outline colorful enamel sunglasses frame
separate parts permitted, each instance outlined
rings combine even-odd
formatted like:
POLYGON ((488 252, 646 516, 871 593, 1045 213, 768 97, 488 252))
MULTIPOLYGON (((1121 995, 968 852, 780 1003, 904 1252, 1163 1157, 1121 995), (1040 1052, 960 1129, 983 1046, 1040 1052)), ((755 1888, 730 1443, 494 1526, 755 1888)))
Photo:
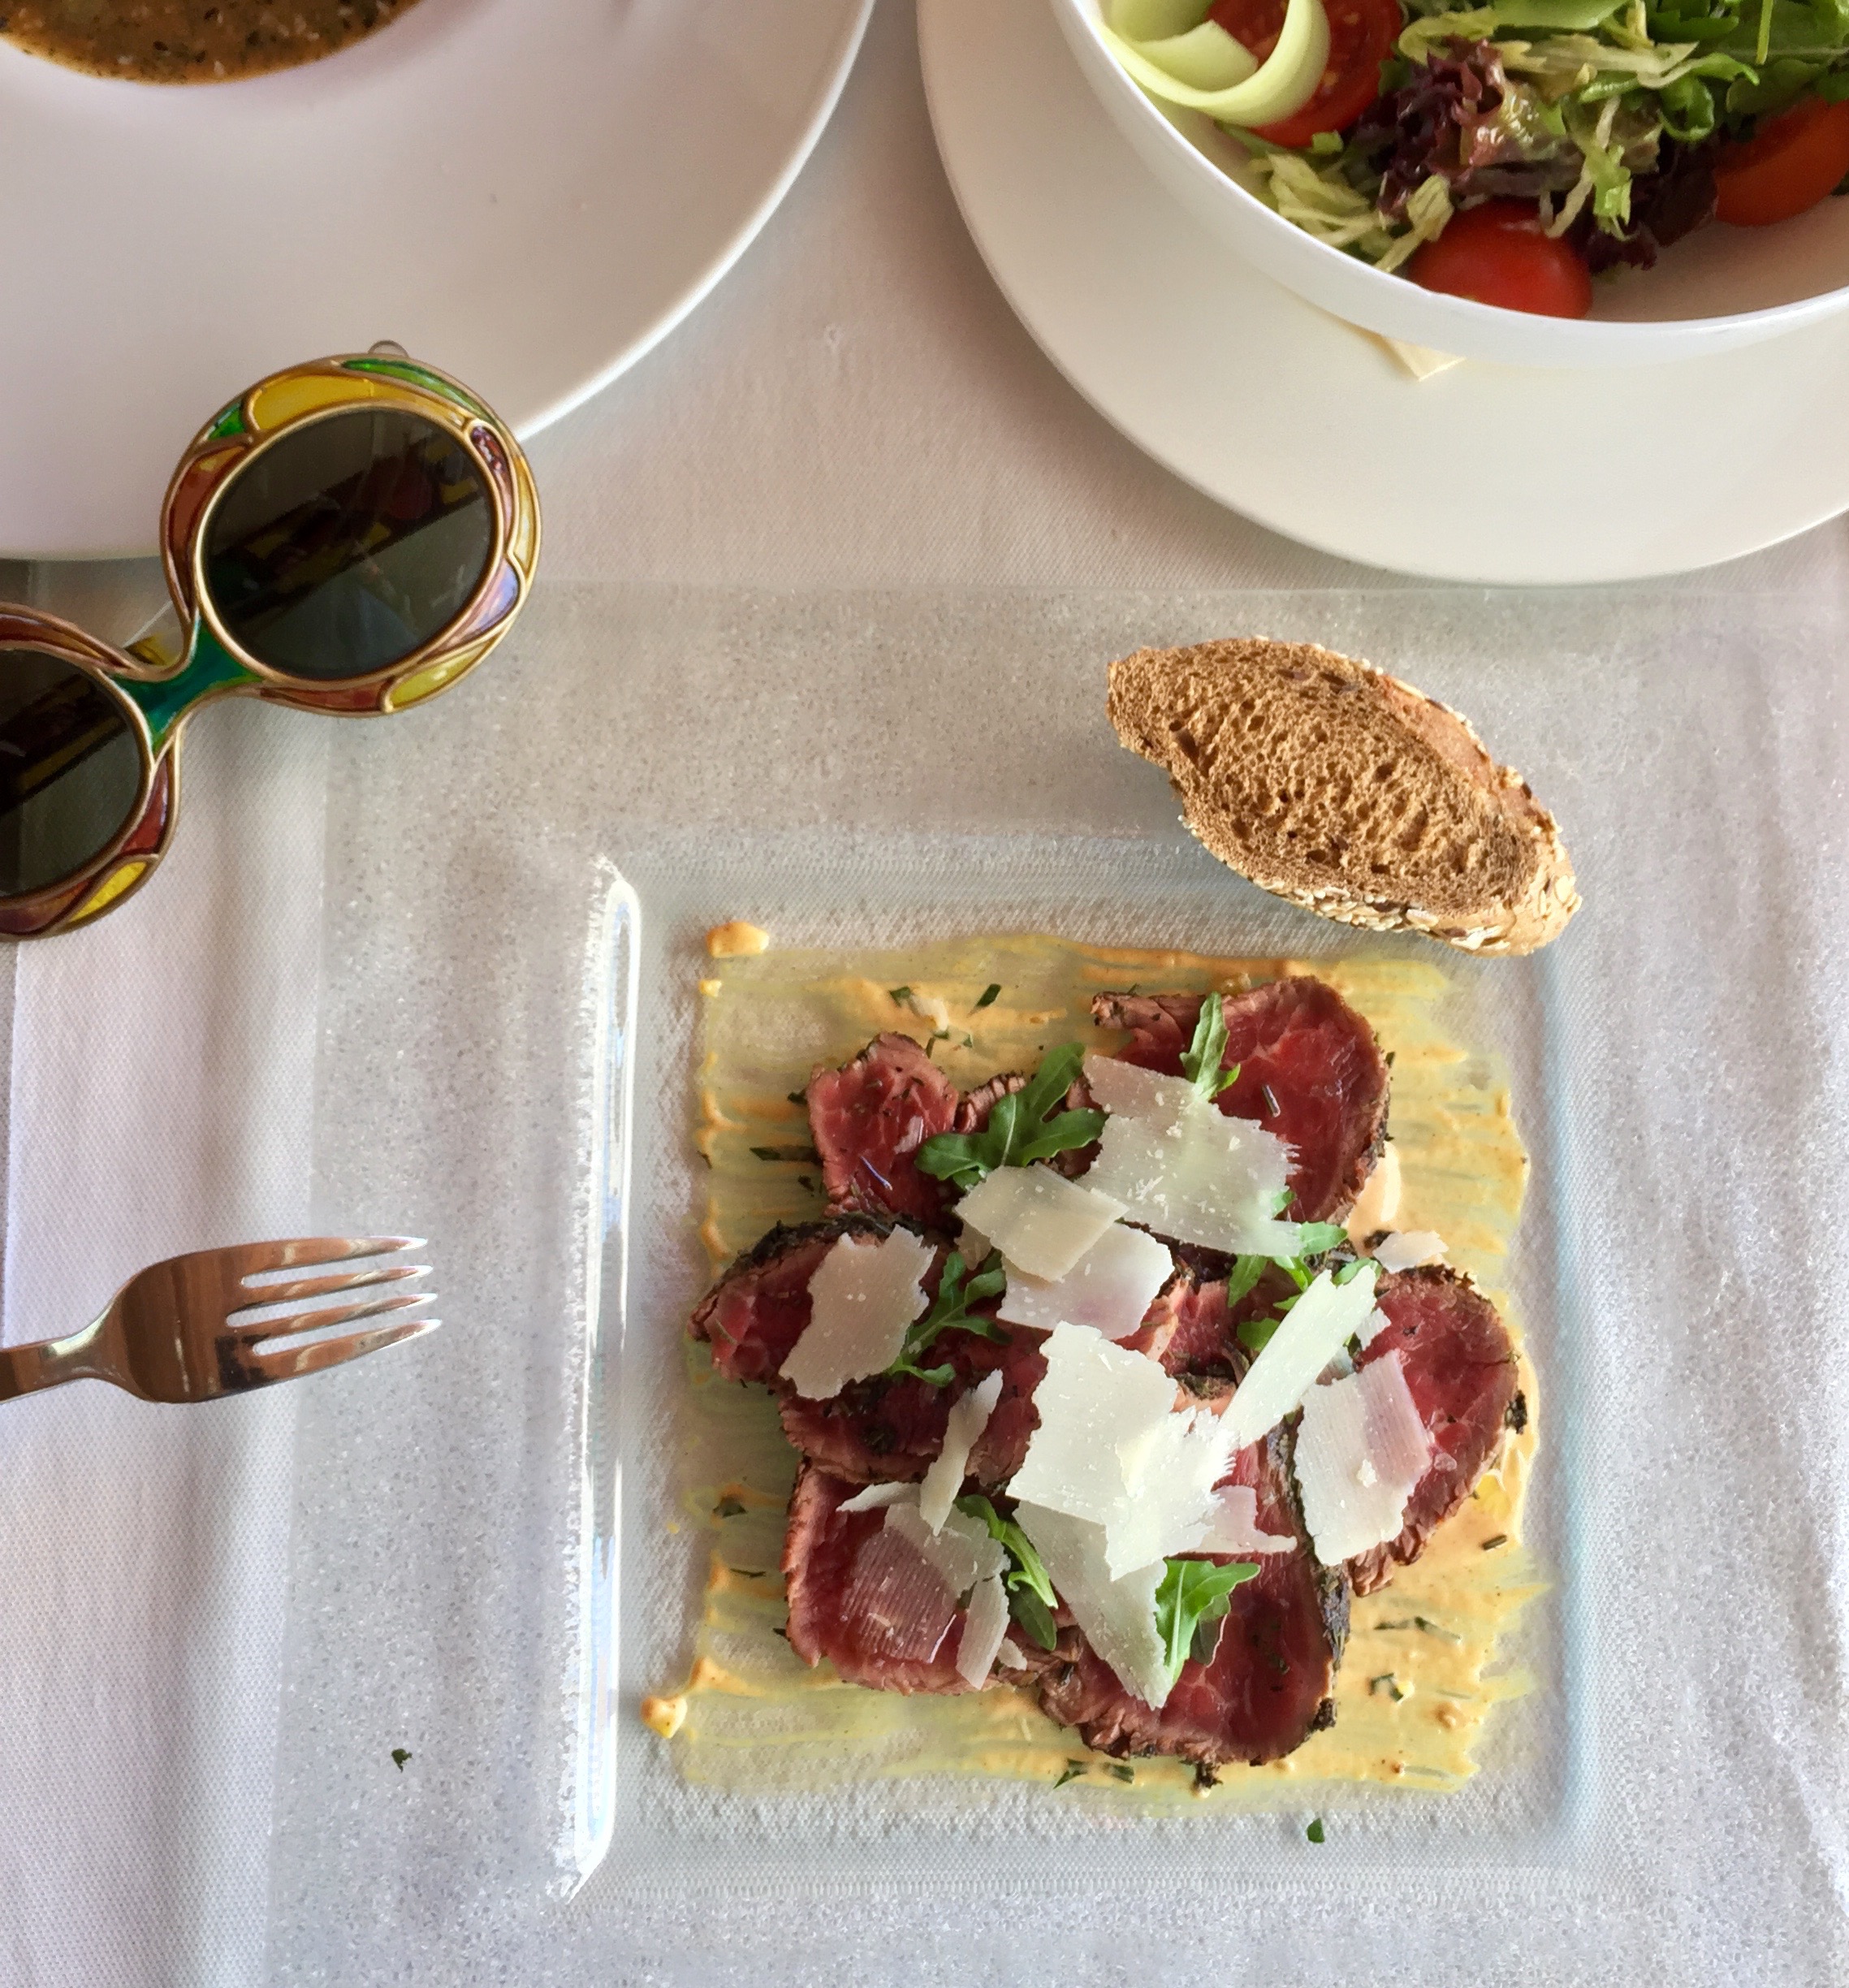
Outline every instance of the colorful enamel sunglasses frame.
POLYGON ((188 449, 164 498, 160 542, 180 635, 172 646, 147 637, 118 650, 54 616, 0 605, 0 655, 18 676, 35 668, 49 685, 33 706, 6 707, 25 742, 0 731, 0 750, 26 765, 0 804, 23 810, 21 781, 53 781, 106 739, 114 760, 109 815, 125 802, 132 773, 123 729, 139 754, 139 782, 121 825, 66 871, 47 879, 0 839, 0 940, 47 936, 76 927, 124 902, 147 881, 167 851, 178 814, 180 741, 186 720, 209 702, 241 694, 335 715, 389 715, 422 702, 460 680, 506 633, 531 586, 541 540, 538 496, 518 443, 493 412, 455 380, 385 348, 294 366, 256 385, 206 424, 188 449), (443 584, 402 577, 406 558, 431 561, 409 541, 434 521, 445 549, 443 584), (391 586, 353 585, 354 571, 387 568, 396 553, 398 596, 411 619, 393 618, 391 586), (352 456, 382 434, 400 446, 381 482, 378 459, 352 456), (358 413, 383 417, 334 433, 321 426, 358 413), (287 510, 296 483, 309 495, 287 510))

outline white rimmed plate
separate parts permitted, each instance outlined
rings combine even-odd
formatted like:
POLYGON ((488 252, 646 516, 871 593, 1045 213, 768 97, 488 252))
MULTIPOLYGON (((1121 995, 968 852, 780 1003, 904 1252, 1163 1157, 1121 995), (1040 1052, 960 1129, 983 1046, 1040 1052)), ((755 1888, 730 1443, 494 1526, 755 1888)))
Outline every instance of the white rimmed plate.
POLYGON ((0 246, 8 300, 0 319, 0 556, 94 557, 152 551, 161 495, 178 453, 198 424, 241 387, 292 361, 391 339, 473 385, 525 435, 575 406, 650 348, 716 283, 773 210, 826 123, 858 45, 870 0, 424 0, 387 29, 320 64, 232 84, 158 89, 89 77, 0 45, 0 246))
POLYGON ((920 44, 935 131, 963 216, 1000 288, 1049 357, 1106 418, 1151 456, 1215 499, 1275 529, 1341 556, 1436 579, 1520 584, 1592 582, 1657 576, 1713 564, 1788 538, 1849 508, 1849 456, 1831 439, 1849 404, 1849 319, 1826 320, 1755 346, 1655 365, 1571 371, 1465 364, 1417 383, 1380 343, 1311 307, 1241 261, 1172 198, 1129 148, 1078 71, 1045 0, 918 0, 920 44))

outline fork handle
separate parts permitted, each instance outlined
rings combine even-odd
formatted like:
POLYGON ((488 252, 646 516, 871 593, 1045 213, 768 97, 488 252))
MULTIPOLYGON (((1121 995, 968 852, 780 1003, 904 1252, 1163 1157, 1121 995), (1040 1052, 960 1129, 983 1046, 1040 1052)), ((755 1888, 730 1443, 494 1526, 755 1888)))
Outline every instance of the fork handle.
POLYGON ((103 1321, 101 1318, 78 1333, 63 1338, 0 1348, 0 1401, 85 1377, 109 1378, 97 1357, 103 1321))

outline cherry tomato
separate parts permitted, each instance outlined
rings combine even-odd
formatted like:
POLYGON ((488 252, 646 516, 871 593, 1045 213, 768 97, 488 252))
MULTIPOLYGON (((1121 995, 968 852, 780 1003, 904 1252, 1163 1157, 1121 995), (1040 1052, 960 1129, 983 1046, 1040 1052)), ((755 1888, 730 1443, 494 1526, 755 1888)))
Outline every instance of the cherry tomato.
MULTIPOLYGON (((1379 96, 1380 65, 1390 55, 1404 24, 1399 0, 1324 0, 1331 41, 1324 72, 1314 94, 1298 112, 1257 130, 1257 135, 1276 145, 1303 147, 1320 132, 1341 132, 1356 121, 1379 96)), ((1261 63, 1273 50, 1282 29, 1286 0, 1216 0, 1207 15, 1242 43, 1261 63)))
POLYGON ((1849 172, 1849 102, 1827 103, 1813 97, 1764 122, 1751 140, 1724 147, 1715 163, 1717 218, 1742 227, 1765 226, 1790 218, 1825 198, 1849 172))
POLYGON ((1451 219, 1441 236, 1419 247, 1406 266, 1411 278, 1429 289, 1510 309, 1562 317, 1583 317, 1591 305, 1591 279, 1584 261, 1566 242, 1544 235, 1536 206, 1522 200, 1497 199, 1460 212, 1451 219))

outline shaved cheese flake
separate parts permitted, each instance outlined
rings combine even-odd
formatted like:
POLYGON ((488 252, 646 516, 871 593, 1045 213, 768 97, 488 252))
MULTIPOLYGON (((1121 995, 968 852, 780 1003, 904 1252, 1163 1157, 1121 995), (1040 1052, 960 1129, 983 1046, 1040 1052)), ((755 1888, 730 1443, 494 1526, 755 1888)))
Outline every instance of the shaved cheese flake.
POLYGON ((935 1657, 957 1615, 957 1596, 939 1571, 909 1542, 892 1530, 889 1522, 866 1536, 856 1553, 842 1604, 844 1617, 853 1623, 869 1653, 909 1662, 929 1662, 935 1657))
POLYGON ((1406 1231, 1390 1234, 1385 1237, 1372 1251, 1374 1259, 1389 1273, 1397 1273, 1444 1260, 1447 1250, 1442 1237, 1432 1231, 1406 1231))
POLYGON ((1206 1530, 1216 1480, 1225 1473, 1230 1455, 1222 1417, 1203 1409, 1190 1414, 1170 1412, 1153 1430, 1120 1447, 1128 1489, 1126 1501, 1106 1526, 1106 1562, 1113 1580, 1173 1555, 1199 1550, 1206 1530))
POLYGON ((1024 1653, 1011 1637, 1004 1634, 998 1648, 996 1662, 1004 1669, 1022 1670, 1027 1668, 1027 1660, 1024 1653))
POLYGON ((957 1667, 960 1677, 974 1688, 980 1688, 987 1680, 1004 1637, 1009 1618, 1009 1605, 1000 1578, 994 1575, 978 1582, 971 1597, 959 1643, 957 1667))
POLYGON ((801 1395, 814 1401, 832 1398, 849 1382, 883 1372, 900 1353, 906 1329, 927 1308, 922 1284, 935 1252, 908 1230, 896 1229, 875 1243, 850 1235, 840 1238, 810 1280, 810 1319, 780 1371, 801 1395))
POLYGON ((1032 1277, 1008 1262, 1009 1284, 997 1310, 1003 1320, 1047 1331, 1064 1322, 1090 1327, 1109 1340, 1121 1340, 1134 1333, 1176 1267, 1169 1249, 1145 1232, 1113 1223, 1062 1278, 1050 1280, 1032 1277))
POLYGON ((1130 1692, 1153 1708, 1160 1709, 1171 1689, 1163 1646, 1155 1624, 1155 1596, 1164 1571, 1160 1561, 1113 1581, 1106 1562, 1104 1528, 1050 1509, 1022 1502, 1017 1506, 1015 1519, 1039 1554, 1056 1592, 1072 1613, 1094 1651, 1130 1692))
POLYGON ((1241 1382, 1225 1415, 1234 1451, 1259 1440, 1297 1408, 1328 1363, 1367 1322, 1372 1310, 1377 1273, 1372 1264, 1363 1261, 1348 1281, 1337 1286, 1329 1271, 1321 1272, 1297 1299, 1241 1382))
POLYGON ((1298 1542, 1293 1536, 1268 1533, 1259 1528, 1255 1490, 1250 1485, 1229 1484, 1216 1492, 1205 1530, 1197 1550, 1208 1554, 1238 1556, 1295 1550, 1298 1542))
POLYGON ((1087 1328, 1062 1323, 1041 1347, 1048 1369, 1033 1394, 1039 1419, 1022 1466, 1009 1487, 1011 1495, 1103 1526, 1123 1515, 1130 1498, 1121 1446, 1134 1444, 1171 1415, 1177 1385, 1156 1362, 1116 1346, 1087 1328))
POLYGON ((1285 1143, 1251 1121, 1224 1113, 1187 1081, 1139 1069, 1114 1058, 1095 1055, 1086 1059, 1085 1074, 1094 1096, 1108 1113, 1097 1159, 1085 1178, 1093 1189, 1123 1204, 1129 1219, 1174 1239, 1233 1253, 1293 1255, 1299 1247, 1299 1225, 1276 1220, 1275 1212, 1286 1191, 1290 1152, 1285 1143))
POLYGON ((836 1510, 840 1514, 860 1513, 885 1507, 900 1502, 917 1502, 920 1487, 912 1484, 878 1483, 869 1485, 843 1502, 836 1510))
POLYGON ((1396 1351, 1367 1365, 1349 1377, 1309 1390, 1294 1447, 1294 1463, 1304 1515, 1320 1559, 1332 1566, 1396 1537, 1402 1528, 1406 1502, 1430 1463, 1431 1441, 1406 1382, 1400 1355, 1396 1351))
POLYGON ((966 1196, 957 1211, 966 1222, 973 1223, 1007 1260, 1033 1276, 1049 1279, 1062 1278, 1125 1210, 1121 1203, 1072 1182, 1041 1165, 998 1167, 966 1196))
POLYGON ((940 1530, 950 1513, 966 1476, 970 1454, 983 1433, 999 1398, 1004 1377, 999 1369, 986 1376, 976 1387, 960 1396, 949 1409, 943 1446, 918 1486, 918 1509, 925 1523, 935 1534, 940 1530))
POLYGON ((953 1510, 936 1531, 928 1526, 916 1506, 900 1502, 888 1507, 883 1529, 914 1548, 939 1575, 953 1596, 964 1597, 979 1582, 1001 1574, 1008 1558, 1001 1545, 991 1537, 986 1525, 953 1510))

